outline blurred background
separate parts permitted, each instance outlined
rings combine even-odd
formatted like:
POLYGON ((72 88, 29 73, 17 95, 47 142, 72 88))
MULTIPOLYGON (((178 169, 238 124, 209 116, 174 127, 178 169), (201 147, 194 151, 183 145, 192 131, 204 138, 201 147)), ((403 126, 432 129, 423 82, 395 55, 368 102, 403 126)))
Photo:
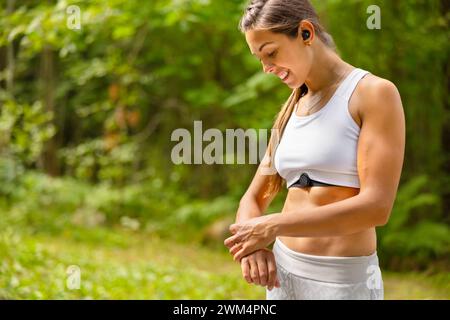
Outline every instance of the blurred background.
MULTIPOLYGON (((242 196, 255 173, 256 165, 174 165, 169 157, 175 144, 170 138, 174 128, 185 128, 192 132, 194 120, 201 120, 204 128, 243 128, 270 129, 275 116, 291 91, 275 77, 263 74, 259 61, 251 55, 244 37, 236 28, 247 1, 181 0, 125 1, 117 0, 74 1, 0 0, 0 299, 265 299, 265 288, 247 284, 223 244, 242 196)), ((396 83, 402 97, 407 125, 406 156, 398 195, 389 223, 378 229, 378 252, 382 266, 387 299, 450 299, 450 141, 449 72, 449 2, 442 0, 323 0, 312 2, 337 45, 339 53, 345 61, 396 83), (368 7, 374 4, 381 8, 381 30, 369 30, 366 25, 368 7)), ((268 213, 280 211, 286 194, 285 187, 270 206, 268 213)))

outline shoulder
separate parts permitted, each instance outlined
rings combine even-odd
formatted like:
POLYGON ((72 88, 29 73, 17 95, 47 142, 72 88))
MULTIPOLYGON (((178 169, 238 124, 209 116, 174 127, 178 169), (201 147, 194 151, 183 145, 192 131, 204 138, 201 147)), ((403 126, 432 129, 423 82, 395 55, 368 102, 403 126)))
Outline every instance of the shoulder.
POLYGON ((394 83, 388 80, 372 74, 368 74, 363 78, 361 79, 356 89, 354 94, 357 101, 357 105, 358 113, 362 121, 367 117, 375 113, 379 115, 388 116, 393 113, 397 113, 403 110, 403 108, 399 91, 394 83))

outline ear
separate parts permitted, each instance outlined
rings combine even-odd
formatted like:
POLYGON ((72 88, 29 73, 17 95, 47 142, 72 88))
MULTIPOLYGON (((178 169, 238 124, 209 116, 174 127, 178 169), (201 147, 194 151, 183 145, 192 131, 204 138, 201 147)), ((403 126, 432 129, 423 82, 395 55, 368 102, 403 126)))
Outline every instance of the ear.
POLYGON ((308 43, 310 44, 314 41, 315 37, 315 30, 314 26, 309 20, 305 19, 300 22, 298 28, 298 34, 299 40, 306 44, 308 43), (303 30, 308 30, 310 35, 308 39, 307 40, 303 40, 302 35, 302 31, 305 31, 303 30))

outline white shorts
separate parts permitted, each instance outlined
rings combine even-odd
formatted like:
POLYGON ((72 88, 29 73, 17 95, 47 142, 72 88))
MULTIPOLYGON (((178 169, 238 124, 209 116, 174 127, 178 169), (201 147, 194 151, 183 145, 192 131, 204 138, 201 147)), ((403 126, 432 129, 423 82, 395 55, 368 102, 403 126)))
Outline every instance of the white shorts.
POLYGON ((363 299, 370 300, 384 300, 383 282, 376 252, 369 256, 347 257, 321 256, 304 254, 290 249, 277 238, 273 246, 273 252, 275 257, 280 288, 275 287, 271 290, 266 289, 266 300, 334 300, 338 299, 355 300, 363 299))

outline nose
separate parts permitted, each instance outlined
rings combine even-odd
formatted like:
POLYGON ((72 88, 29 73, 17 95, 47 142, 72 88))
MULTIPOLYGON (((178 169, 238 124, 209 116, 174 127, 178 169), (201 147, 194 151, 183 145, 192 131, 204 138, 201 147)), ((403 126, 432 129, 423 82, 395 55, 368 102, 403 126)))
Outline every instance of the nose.
POLYGON ((263 62, 262 61, 263 67, 263 71, 266 73, 272 73, 274 69, 274 66, 271 64, 266 64, 263 62))

